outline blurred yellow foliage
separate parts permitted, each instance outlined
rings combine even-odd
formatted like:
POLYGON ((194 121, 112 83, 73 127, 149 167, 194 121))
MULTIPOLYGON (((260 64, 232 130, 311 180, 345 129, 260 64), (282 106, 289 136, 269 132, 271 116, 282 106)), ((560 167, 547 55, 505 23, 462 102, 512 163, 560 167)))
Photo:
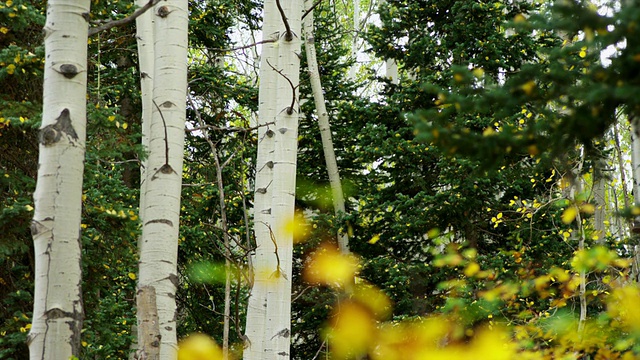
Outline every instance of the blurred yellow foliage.
POLYGON ((178 360, 222 360, 222 351, 213 339, 206 335, 197 333, 188 336, 179 343, 178 360))

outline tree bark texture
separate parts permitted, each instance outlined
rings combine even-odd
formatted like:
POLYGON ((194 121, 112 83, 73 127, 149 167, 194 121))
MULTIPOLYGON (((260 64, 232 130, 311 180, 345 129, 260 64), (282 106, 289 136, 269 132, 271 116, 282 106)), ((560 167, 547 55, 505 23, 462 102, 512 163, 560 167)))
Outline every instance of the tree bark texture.
POLYGON ((35 253, 35 282, 33 320, 27 341, 31 359, 67 359, 78 355, 83 317, 83 308, 81 286, 81 233, 82 184, 84 165, 86 130, 87 41, 90 0, 50 0, 47 5, 46 23, 44 28, 45 40, 45 62, 42 123, 39 135, 39 166, 36 189, 34 194, 35 210, 31 227, 35 253))
MULTIPOLYGON (((186 113, 187 69, 187 44, 188 4, 186 0, 165 0, 158 3, 154 9, 154 37, 153 108, 149 133, 149 155, 147 161, 144 199, 142 238, 140 242, 139 289, 148 286, 155 288, 159 327, 161 339, 160 343, 159 360, 173 360, 177 357, 176 312, 175 292, 178 285, 177 261, 180 203, 184 142, 184 128, 186 113)), ((138 313, 138 323, 143 320, 138 313)))
POLYGON ((260 71, 259 104, 259 125, 274 122, 273 126, 261 126, 258 135, 257 173, 255 182, 254 223, 256 239, 256 249, 254 261, 254 282, 249 302, 246 327, 247 345, 244 355, 244 359, 290 359, 290 320, 293 236, 284 228, 294 219, 295 182, 296 172, 298 123, 298 98, 300 37, 303 0, 285 0, 278 3, 269 0, 265 4, 263 35, 267 38, 278 39, 273 43, 266 43, 263 48, 260 71), (288 35, 287 28, 292 32, 288 35))

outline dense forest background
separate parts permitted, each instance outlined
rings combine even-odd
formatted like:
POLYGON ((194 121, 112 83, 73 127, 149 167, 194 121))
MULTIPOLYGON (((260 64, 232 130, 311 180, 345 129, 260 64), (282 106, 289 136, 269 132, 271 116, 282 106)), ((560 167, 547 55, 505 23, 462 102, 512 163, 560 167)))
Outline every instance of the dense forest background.
MULTIPOLYGON (((346 203, 346 213, 334 214, 304 50, 300 84, 297 188, 292 308, 291 359, 351 358, 363 353, 374 359, 462 358, 467 353, 491 353, 494 358, 553 358, 630 359, 640 355, 640 302, 638 254, 639 207, 634 206, 640 182, 634 150, 640 106, 640 6, 635 2, 433 0, 358 1, 360 18, 354 30, 354 3, 325 0, 315 4, 315 38, 319 66, 346 203), (346 257, 334 251, 337 233, 348 233, 352 256, 346 257), (354 274, 359 291, 351 292, 349 282, 354 274)), ((258 105, 258 54, 262 19, 262 2, 251 0, 190 1, 187 118, 179 244, 178 331, 180 338, 199 331, 221 342, 223 328, 225 233, 231 237, 231 355, 241 357, 248 292, 246 273, 253 242, 252 215, 257 137, 254 124, 258 105), (226 224, 222 227, 217 171, 224 181, 226 224), (203 136, 202 120, 210 130, 203 136)), ((140 86, 134 22, 91 35, 88 45, 87 139, 82 215, 83 296, 85 311, 81 359, 128 359, 134 342, 140 169, 142 159, 140 86)), ((44 56, 42 29, 45 19, 46 1, 10 0, 0 2, 0 346, 0 359, 27 359, 26 340, 33 310, 34 258, 30 225, 38 163, 38 130, 41 121, 44 56)), ((91 26, 128 16, 135 8, 132 1, 92 1, 91 26)))

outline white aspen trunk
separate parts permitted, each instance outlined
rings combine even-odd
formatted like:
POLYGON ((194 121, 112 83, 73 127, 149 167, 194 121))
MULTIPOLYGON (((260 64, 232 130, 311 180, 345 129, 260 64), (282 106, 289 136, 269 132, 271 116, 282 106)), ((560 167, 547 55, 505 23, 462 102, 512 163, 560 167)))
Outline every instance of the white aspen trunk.
POLYGON ((81 286, 81 241, 80 234, 82 199, 82 185, 84 165, 86 130, 87 43, 90 0, 50 0, 47 4, 45 31, 45 62, 42 123, 39 135, 39 165, 36 189, 34 194, 35 210, 31 228, 35 251, 35 282, 33 320, 27 340, 31 359, 69 359, 73 356, 78 356, 83 318, 83 308, 81 286))
POLYGON ((349 77, 352 81, 356 79, 358 67, 357 63, 358 51, 358 43, 360 24, 360 0, 353 0, 353 34, 351 55, 354 62, 350 69, 349 73, 349 77))
POLYGON ((289 81, 297 87, 299 80, 299 60, 302 5, 302 0, 285 0, 280 3, 292 33, 290 38, 275 1, 270 0, 265 3, 263 35, 268 37, 277 36, 277 42, 264 45, 260 68, 259 109, 259 125, 275 122, 273 126, 262 126, 258 133, 258 149, 255 191, 255 218, 256 252, 254 260, 254 282, 248 308, 246 332, 248 346, 244 354, 244 359, 290 359, 290 321, 293 235, 285 230, 285 225, 293 220, 294 211, 298 121, 297 107, 297 92, 291 88, 289 81))
POLYGON ((385 66, 386 76, 389 80, 390 79, 392 84, 399 84, 398 71, 398 67, 397 63, 395 59, 387 59, 385 62, 385 66))
MULTIPOLYGON (((153 8, 136 18, 136 33, 141 91, 142 115, 141 121, 142 129, 142 149, 147 153, 149 144, 151 118, 153 110, 153 77, 154 65, 153 8)), ((160 332, 158 323, 157 304, 154 286, 143 286, 138 289, 136 300, 137 315, 136 350, 136 358, 159 359, 159 346, 160 332)), ((145 154, 140 165, 140 172, 141 176, 140 183, 139 218, 141 223, 144 224, 144 214, 147 182, 146 178, 148 161, 145 154)), ((148 0, 136 0, 137 7, 143 7, 148 0)), ((141 249, 142 238, 140 238, 139 253, 141 249)))
MULTIPOLYGON (((149 137, 149 131, 153 109, 153 82, 154 60, 154 40, 153 9, 150 9, 136 19, 136 36, 138 52, 139 70, 141 87, 142 117, 142 146, 145 152, 148 151, 149 137)), ((144 220, 144 204, 146 184, 146 175, 147 163, 146 157, 142 160, 140 168, 141 172, 139 217, 141 222, 144 220)), ((148 3, 148 0, 136 0, 136 7, 142 7, 148 3)))
MULTIPOLYGON (((332 140, 329 118, 324 97, 320 75, 318 68, 314 35, 314 24, 313 9, 308 14, 304 21, 304 33, 306 41, 305 47, 307 58, 309 76, 316 109, 318 114, 318 122, 331 191, 333 204, 336 215, 345 214, 345 201, 338 167, 332 140)), ((342 253, 346 254, 350 253, 349 248, 349 239, 347 233, 337 233, 339 247, 342 253)), ((308 6, 314 5, 310 0, 308 6)))
POLYGON ((173 360, 177 357, 176 312, 175 293, 178 285, 177 266, 177 254, 179 230, 179 220, 184 141, 184 128, 186 112, 187 70, 187 44, 188 4, 187 0, 163 0, 154 7, 154 50, 155 56, 153 76, 153 109, 150 127, 149 154, 147 161, 146 182, 144 209, 144 220, 140 245, 139 279, 138 289, 151 285, 155 290, 159 327, 161 338, 159 356, 160 360, 173 360))

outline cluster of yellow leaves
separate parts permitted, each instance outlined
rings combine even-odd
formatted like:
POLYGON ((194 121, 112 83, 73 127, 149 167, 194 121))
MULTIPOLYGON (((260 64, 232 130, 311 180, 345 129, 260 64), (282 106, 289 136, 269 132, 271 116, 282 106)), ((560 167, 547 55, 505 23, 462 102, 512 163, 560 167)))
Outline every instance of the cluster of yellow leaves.
MULTIPOLYGON (((310 259, 305 270, 305 280, 339 289, 349 289, 335 306, 323 332, 334 360, 366 356, 371 359, 515 359, 547 359, 574 358, 576 353, 594 354, 598 359, 631 359, 636 357, 631 349, 635 338, 618 340, 620 331, 640 333, 640 290, 636 286, 613 288, 607 300, 610 322, 603 325, 602 320, 585 322, 583 332, 578 332, 578 319, 570 316, 562 317, 555 313, 571 299, 576 297, 581 278, 576 274, 581 270, 595 271, 616 267, 628 267, 628 262, 620 258, 612 251, 599 247, 576 253, 571 270, 552 268, 549 272, 518 284, 498 281, 487 285, 488 289, 477 293, 479 298, 491 302, 500 301, 511 303, 521 296, 523 290, 536 292, 541 299, 549 298, 550 307, 547 311, 533 312, 529 318, 518 324, 501 325, 491 314, 487 324, 475 326, 459 321, 464 308, 447 315, 441 315, 402 321, 389 321, 391 302, 382 291, 373 286, 356 281, 353 287, 349 287, 356 275, 357 259, 350 255, 344 255, 331 246, 323 245, 310 259)), ((459 268, 466 278, 487 279, 496 276, 492 271, 483 271, 477 262, 475 249, 450 248, 447 252, 434 261, 434 265, 459 268)), ((449 296, 456 296, 455 287, 467 287, 465 278, 457 278, 441 288, 450 290, 449 296)), ((606 290, 598 294, 609 294, 606 290)), ((521 256, 516 252, 513 257, 521 256)))

